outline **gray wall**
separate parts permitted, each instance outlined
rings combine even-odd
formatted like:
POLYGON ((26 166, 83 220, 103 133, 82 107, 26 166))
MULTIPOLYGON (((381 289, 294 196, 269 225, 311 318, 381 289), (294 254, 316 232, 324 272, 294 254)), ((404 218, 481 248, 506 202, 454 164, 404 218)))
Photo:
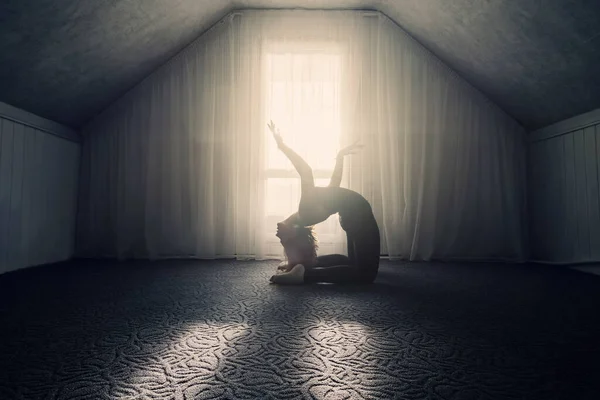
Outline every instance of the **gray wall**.
POLYGON ((600 163, 598 159, 600 155, 600 109, 561 122, 531 133, 529 145, 529 190, 531 258, 535 261, 558 263, 600 262, 600 163))
POLYGON ((73 253, 75 233, 76 202, 80 151, 77 134, 59 125, 0 102, 0 273, 32 266, 65 260, 71 257, 73 253))

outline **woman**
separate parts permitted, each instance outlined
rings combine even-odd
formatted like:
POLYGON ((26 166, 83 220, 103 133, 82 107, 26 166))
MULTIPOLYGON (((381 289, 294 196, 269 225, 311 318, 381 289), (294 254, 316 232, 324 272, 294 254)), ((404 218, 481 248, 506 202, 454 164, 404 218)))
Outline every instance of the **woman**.
POLYGON ((283 273, 279 273, 271 277, 271 282, 281 284, 299 284, 305 282, 354 283, 373 283, 378 272, 380 252, 380 233, 370 205, 366 199, 355 191, 339 187, 341 182, 344 156, 355 152, 360 147, 356 143, 341 150, 338 154, 334 171, 329 186, 316 188, 311 167, 296 153, 286 145, 272 122, 268 125, 279 148, 291 161, 301 178, 301 196, 298 211, 278 224, 277 236, 281 239, 288 261, 288 266, 283 273), (316 257, 316 241, 311 226, 326 220, 335 213, 339 213, 340 223, 347 236, 348 256, 334 254, 316 257))

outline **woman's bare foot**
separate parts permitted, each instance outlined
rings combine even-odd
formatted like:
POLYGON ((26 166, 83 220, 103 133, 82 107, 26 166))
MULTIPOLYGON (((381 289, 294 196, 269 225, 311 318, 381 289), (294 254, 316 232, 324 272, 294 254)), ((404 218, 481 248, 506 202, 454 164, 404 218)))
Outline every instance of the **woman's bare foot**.
POLYGON ((279 273, 275 275, 273 275, 270 279, 271 282, 277 284, 287 284, 291 285, 296 284, 301 284, 304 282, 304 278, 305 268, 303 264, 297 264, 288 272, 279 273))

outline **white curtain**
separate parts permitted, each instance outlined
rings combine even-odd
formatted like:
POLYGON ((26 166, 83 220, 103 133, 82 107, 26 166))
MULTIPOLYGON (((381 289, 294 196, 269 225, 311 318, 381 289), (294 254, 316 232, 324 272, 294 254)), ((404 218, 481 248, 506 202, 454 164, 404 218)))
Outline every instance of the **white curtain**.
MULTIPOLYGON (((525 254, 524 133, 522 128, 380 14, 349 11, 252 11, 232 14, 91 122, 84 130, 77 248, 80 256, 158 257, 280 257, 281 249, 273 235, 276 221, 297 208, 299 181, 289 162, 274 147, 265 124, 272 118, 281 128, 284 139, 314 167, 317 184, 327 184, 338 148, 360 138, 366 146, 362 153, 347 159, 343 185, 362 193, 372 204, 382 232, 382 254, 405 259, 455 258, 523 260, 525 254)), ((345 251, 345 238, 334 217, 317 227, 323 253, 345 251)))
POLYGON ((371 153, 354 170, 361 171, 358 178, 350 183, 369 195, 379 213, 386 252, 391 257, 415 260, 454 259, 524 261, 526 257, 526 189, 525 168, 526 132, 522 127, 413 40, 388 18, 380 18, 370 37, 369 56, 364 59, 368 73, 362 73, 369 93, 356 127, 372 141, 371 153))
MULTIPOLYGON (((74 250, 75 223, 77 204, 77 187, 80 147, 78 143, 40 129, 32 127, 33 123, 22 123, 12 119, 9 113, 8 117, 0 116, 0 274, 14 270, 67 260, 72 257, 74 250)), ((10 111, 14 109, 1 102, 0 107, 10 111)))

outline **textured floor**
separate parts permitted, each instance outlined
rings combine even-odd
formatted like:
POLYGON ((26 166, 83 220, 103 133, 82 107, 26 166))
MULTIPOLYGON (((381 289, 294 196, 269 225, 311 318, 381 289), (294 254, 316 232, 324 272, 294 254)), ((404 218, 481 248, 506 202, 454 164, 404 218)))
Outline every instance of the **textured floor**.
POLYGON ((572 267, 572 269, 580 271, 597 275, 600 275, 600 266, 599 266, 595 264, 591 265, 584 265, 572 267))
POLYGON ((367 287, 326 285, 279 287, 266 282, 277 262, 183 261, 113 263, 96 261, 68 263, 0 275, 0 399, 370 399, 599 399, 600 391, 600 277, 563 268, 474 264, 383 264, 376 283, 367 287))

